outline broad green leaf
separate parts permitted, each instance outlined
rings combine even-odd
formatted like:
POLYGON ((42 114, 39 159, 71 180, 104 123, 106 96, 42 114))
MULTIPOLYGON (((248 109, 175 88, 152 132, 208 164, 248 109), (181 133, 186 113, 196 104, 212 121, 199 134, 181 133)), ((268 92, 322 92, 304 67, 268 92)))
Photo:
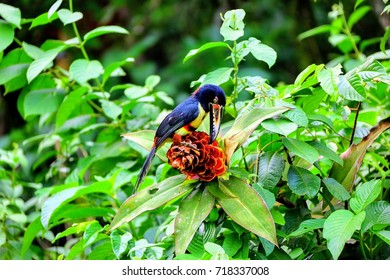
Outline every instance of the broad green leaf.
POLYGON ((209 192, 206 188, 196 188, 181 202, 179 206, 178 213, 175 218, 175 249, 176 255, 184 254, 186 250, 197 230, 205 218, 208 216, 214 205, 214 198, 209 192))
POLYGON ((102 193, 111 194, 112 186, 110 182, 106 181, 97 182, 92 184, 88 186, 81 186, 68 188, 56 193, 47 199, 44 203, 42 207, 41 221, 44 228, 48 228, 50 220, 52 219, 55 212, 59 210, 61 206, 77 198, 86 194, 93 193, 102 193))
POLYGON ((260 155, 258 163, 258 182, 264 187, 268 189, 272 189, 278 183, 282 176, 285 164, 285 159, 278 153, 270 151, 271 152, 266 152, 260 155))
POLYGON ((260 124, 264 120, 272 118, 281 114, 290 109, 286 107, 250 107, 246 110, 236 118, 232 126, 223 137, 225 148, 225 153, 227 157, 227 162, 229 162, 231 157, 236 149, 242 145, 249 137, 253 132, 260 124))
MULTIPOLYGON (((149 130, 142 130, 144 131, 140 131, 124 134, 122 136, 129 140, 130 140, 147 150, 150 151, 153 145, 154 141, 155 131, 149 130)), ((168 150, 168 145, 164 145, 158 149, 156 154, 161 160, 166 161, 167 161, 166 154, 168 150)))
POLYGON ((144 96, 149 92, 147 88, 139 86, 133 85, 131 85, 131 86, 125 89, 124 94, 131 100, 135 100, 140 98, 144 96))
POLYGON ((372 202, 380 195, 382 189, 381 186, 381 181, 379 180, 372 180, 367 182, 366 182, 361 185, 357 187, 356 191, 352 194, 352 196, 350 200, 350 206, 352 210, 356 213, 360 213, 361 212, 372 202))
POLYGON ((65 98, 58 109, 56 116, 56 127, 57 129, 63 125, 68 119, 72 113, 75 108, 77 108, 82 101, 82 96, 88 91, 88 87, 80 87, 75 90, 69 93, 65 98))
POLYGON ((30 29, 31 29, 38 26, 45 25, 52 22, 54 20, 58 19, 58 14, 55 12, 49 16, 49 14, 50 13, 46 12, 35 18, 33 20, 31 24, 30 29))
POLYGON ((42 71, 51 66, 53 61, 57 56, 57 55, 65 49, 65 46, 62 46, 49 50, 45 52, 38 58, 31 63, 27 71, 27 79, 29 83, 37 77, 42 71))
POLYGON ((119 117, 118 116, 122 114, 122 108, 112 101, 101 99, 100 102, 102 106, 102 108, 106 116, 108 116, 110 119, 115 120, 119 117))
POLYGON ((300 224, 298 229, 288 235, 290 237, 294 237, 305 234, 308 232, 315 231, 313 230, 323 228, 325 221, 325 219, 311 219, 303 221, 301 224, 300 224))
POLYGON ((299 73, 294 82, 295 87, 296 86, 299 86, 303 84, 309 76, 313 75, 318 69, 319 68, 323 69, 324 65, 320 65, 312 64, 308 66, 300 73, 299 73))
POLYGON ((364 101, 366 96, 362 81, 359 75, 356 74, 347 79, 346 77, 342 75, 339 77, 340 79, 338 86, 339 94, 343 97, 348 100, 359 101, 364 101))
POLYGON ((215 70, 205 75, 203 82, 202 80, 202 85, 209 84, 221 85, 222 84, 228 81, 232 72, 235 69, 228 67, 223 67, 215 70))
POLYGON ((288 181, 288 185, 293 192, 299 195, 306 195, 310 198, 312 198, 318 193, 320 186, 321 181, 319 177, 315 175, 308 170, 297 166, 291 165, 288 171, 287 177, 288 181))
POLYGON ((298 39, 301 40, 303 40, 309 37, 315 36, 319 34, 326 33, 330 32, 332 30, 332 26, 330 25, 322 25, 320 26, 319 26, 304 32, 298 35, 298 39))
POLYGON ((256 190, 261 197, 262 197, 268 208, 268 209, 272 209, 276 201, 275 194, 269 190, 265 188, 260 184, 262 183, 256 183, 251 186, 256 190))
POLYGON ((301 108, 297 107, 290 110, 288 111, 283 114, 284 116, 299 126, 303 127, 307 127, 308 123, 308 118, 306 115, 306 114, 301 108))
POLYGON ((271 132, 272 132, 286 136, 295 131, 298 127, 298 125, 288 120, 282 119, 274 120, 276 119, 267 119, 269 120, 264 120, 261 124, 262 127, 271 132))
POLYGON ((24 233, 22 247, 21 252, 22 256, 24 256, 31 245, 33 241, 43 229, 40 216, 38 216, 31 222, 29 224, 27 227, 27 228, 24 233))
POLYGON ((341 201, 345 201, 349 199, 351 197, 350 196, 349 192, 345 189, 343 185, 342 185, 334 179, 332 178, 324 178, 323 181, 329 192, 336 198, 341 201))
POLYGON ((70 66, 69 70, 71 78, 81 84, 85 84, 88 80, 98 78, 104 71, 103 67, 99 61, 95 60, 89 61, 85 59, 76 59, 70 66))
POLYGON ((155 209, 175 198, 178 197, 191 190, 193 186, 185 181, 185 175, 178 175, 169 178, 159 183, 155 184, 143 189, 131 196, 122 204, 110 225, 108 230, 110 231, 130 221, 139 215, 147 211, 155 209))
POLYGON ((388 230, 383 230, 381 231, 374 231, 375 234, 389 245, 390 245, 390 231, 388 230))
POLYGON ((366 151, 380 134, 389 128, 390 128, 390 117, 379 122, 379 124, 371 129, 369 134, 358 144, 354 144, 349 147, 341 156, 344 162, 344 166, 341 166, 337 163, 333 165, 329 176, 335 179, 339 182, 345 187, 347 191, 351 190, 355 180, 356 175, 359 170, 363 160, 366 151))
POLYGON ((318 72, 318 82, 319 80, 321 86, 327 94, 332 95, 338 92, 339 75, 342 73, 341 69, 341 65, 337 65, 336 67, 330 68, 325 68, 318 72))
POLYGON ((364 81, 372 82, 371 81, 371 80, 377 77, 379 77, 387 74, 386 69, 381 63, 376 60, 368 59, 365 63, 354 69, 350 72, 356 71, 357 75, 364 81))
POLYGON ((14 39, 14 28, 9 24, 5 22, 0 21, 0 52, 4 51, 13 41, 14 39))
POLYGON ((190 50, 183 60, 183 64, 184 63, 193 57, 206 50, 214 48, 221 47, 229 48, 229 45, 224 42, 210 42, 203 45, 199 48, 190 50))
POLYGON ((99 222, 95 220, 93 220, 86 228, 83 235, 83 239, 86 240, 84 247, 90 246, 92 244, 97 240, 99 234, 102 230, 103 229, 99 222))
POLYGON ((366 214, 366 217, 363 223, 362 227, 362 231, 365 232, 372 227, 374 227, 374 229, 378 229, 376 228, 382 229, 390 225, 390 203, 386 201, 374 201, 367 206, 365 210, 366 214))
POLYGON ((3 68, 0 69, 0 85, 3 85, 9 82, 14 79, 19 77, 24 74, 25 76, 28 67, 29 65, 29 63, 22 63, 20 64, 15 64, 11 66, 3 68))
POLYGON ((58 9, 61 5, 63 1, 64 0, 57 0, 50 8, 48 12, 48 18, 50 18, 58 9))
POLYGON ((6 91, 4 94, 23 88, 27 83, 26 73, 30 63, 32 62, 31 58, 26 55, 22 48, 16 48, 8 53, 1 61, 0 66, 0 85, 4 85, 6 91))
POLYGON ((229 260, 229 258, 227 254, 225 252, 223 248, 219 245, 215 243, 211 242, 207 242, 204 246, 205 250, 212 255, 212 260, 229 260))
POLYGON ((126 232, 122 235, 119 234, 117 230, 115 230, 111 232, 110 237, 113 251, 117 258, 118 260, 122 254, 126 251, 129 241, 134 238, 133 237, 130 232, 126 232))
POLYGON ((258 39, 252 37, 248 39, 248 44, 247 48, 249 49, 251 53, 257 60, 265 62, 269 67, 270 68, 275 64, 277 56, 277 54, 274 49, 266 45, 261 43, 258 39))
POLYGON ((151 91, 160 83, 161 79, 161 77, 157 75, 150 75, 152 76, 148 76, 145 81, 145 88, 146 88, 150 91, 151 91))
POLYGON ((310 145, 316 149, 320 155, 333 161, 337 163, 342 166, 343 165, 343 161, 339 155, 331 149, 326 146, 326 145, 321 143, 321 142, 316 141, 313 141, 309 142, 309 146, 310 145))
POLYGON ((224 250, 229 257, 233 257, 238 251, 241 248, 242 244, 242 243, 238 234, 237 233, 234 233, 226 235, 223 241, 223 245, 222 246, 224 250))
POLYGON ((70 10, 66 9, 60 9, 57 13, 59 18, 65 26, 66 25, 75 22, 83 18, 83 14, 80 12, 71 12, 70 10))
POLYGON ((234 41, 243 36, 244 34, 244 28, 245 24, 244 24, 243 20, 245 16, 245 11, 242 9, 237 9, 235 10, 230 10, 225 13, 223 17, 223 22, 220 29, 220 34, 224 37, 224 41, 234 41))
POLYGON ((12 24, 18 28, 21 29, 21 13, 20 9, 6 4, 0 3, 0 16, 6 20, 8 22, 12 24))
POLYGON ((114 74, 118 72, 116 71, 119 69, 123 69, 120 67, 124 65, 127 63, 134 62, 134 58, 130 57, 127 58, 127 59, 120 61, 118 61, 114 62, 106 67, 105 66, 104 72, 102 78, 102 82, 105 83, 110 77, 115 76, 119 76, 114 74))
POLYGON ((215 184, 209 184, 208 187, 209 191, 215 196, 218 202, 229 217, 235 222, 246 229, 266 239, 276 245, 277 244, 275 226, 272 216, 264 201, 255 190, 243 181, 230 175, 229 180, 219 180, 219 185, 215 184))
POLYGON ((371 7, 369 6, 363 6, 356 9, 356 10, 352 12, 348 18, 347 24, 348 24, 349 29, 352 29, 354 25, 366 15, 371 9, 371 7))
POLYGON ((355 231, 360 229, 362 223, 365 217, 365 212, 362 212, 355 216, 351 211, 347 210, 337 210, 330 215, 326 220, 324 224, 323 233, 324 238, 327 240, 327 246, 333 257, 333 259, 338 259, 343 249, 345 244, 352 236, 355 231))
POLYGON ((71 227, 69 227, 65 230, 57 234, 53 240, 52 239, 52 243, 56 242, 60 238, 68 236, 72 234, 78 234, 85 231, 88 226, 92 223, 96 222, 94 219, 93 221, 89 221, 78 223, 73 224, 71 227))
POLYGON ((24 116, 25 118, 31 115, 42 115, 47 113, 51 113, 56 111, 60 105, 63 99, 63 95, 56 92, 56 88, 47 88, 49 89, 34 90, 30 91, 25 95, 23 104, 24 110, 24 116))
POLYGON ((286 148, 297 156, 302 157, 300 158, 304 159, 310 163, 313 163, 318 160, 319 156, 319 154, 315 148, 305 142, 293 138, 289 138, 285 137, 281 139, 283 143, 286 148))
POLYGON ((85 42, 93 38, 107 34, 128 34, 128 31, 125 29, 119 26, 102 26, 94 29, 85 34, 84 38, 84 42, 85 42))
POLYGON ((333 121, 324 115, 320 114, 309 113, 311 114, 307 114, 308 119, 313 122, 321 122, 325 124, 330 128, 334 130, 333 121))

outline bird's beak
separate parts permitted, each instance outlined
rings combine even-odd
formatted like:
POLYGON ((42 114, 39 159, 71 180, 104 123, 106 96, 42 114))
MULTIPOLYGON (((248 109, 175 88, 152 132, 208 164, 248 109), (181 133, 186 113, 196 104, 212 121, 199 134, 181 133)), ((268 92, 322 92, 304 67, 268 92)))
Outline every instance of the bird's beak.
POLYGON ((216 104, 211 103, 209 104, 210 110, 210 143, 214 142, 215 138, 216 139, 220 129, 221 120, 223 115, 223 106, 216 104))

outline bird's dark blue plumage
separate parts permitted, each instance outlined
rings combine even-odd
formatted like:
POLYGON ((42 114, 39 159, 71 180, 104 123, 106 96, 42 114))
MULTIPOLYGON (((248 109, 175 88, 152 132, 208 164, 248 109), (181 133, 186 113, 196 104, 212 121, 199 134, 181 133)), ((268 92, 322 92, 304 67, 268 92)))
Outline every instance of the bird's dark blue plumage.
POLYGON ((157 150, 168 138, 172 138, 174 134, 185 135, 191 133, 197 129, 209 112, 210 112, 210 122, 211 126, 210 131, 210 137, 214 142, 219 130, 219 126, 223 108, 226 103, 226 99, 224 91, 219 86, 209 84, 199 87, 195 92, 176 107, 175 107, 171 113, 166 116, 157 129, 154 140, 154 144, 149 154, 142 167, 135 186, 134 191, 136 191, 146 175, 157 150))

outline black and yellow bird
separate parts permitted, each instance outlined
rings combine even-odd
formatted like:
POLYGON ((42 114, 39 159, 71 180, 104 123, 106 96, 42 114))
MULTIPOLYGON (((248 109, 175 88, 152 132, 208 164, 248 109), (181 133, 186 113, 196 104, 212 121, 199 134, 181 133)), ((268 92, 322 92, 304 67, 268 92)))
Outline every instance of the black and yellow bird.
POLYGON ((149 168, 158 148, 169 138, 173 138, 175 134, 183 136, 189 134, 197 129, 208 114, 210 117, 210 142, 213 142, 216 138, 219 131, 221 118, 223 113, 223 109, 226 103, 226 99, 224 91, 219 86, 207 84, 200 87, 189 97, 172 110, 173 111, 165 117, 159 126, 155 134, 154 143, 150 152, 143 165, 135 185, 134 192, 136 192, 139 186, 147 174, 149 168))

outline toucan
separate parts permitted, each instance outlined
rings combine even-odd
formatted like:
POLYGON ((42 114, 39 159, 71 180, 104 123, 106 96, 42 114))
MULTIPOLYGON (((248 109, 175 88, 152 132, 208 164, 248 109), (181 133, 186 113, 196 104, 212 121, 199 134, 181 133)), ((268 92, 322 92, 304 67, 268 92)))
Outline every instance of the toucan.
POLYGON ((221 120, 223 114, 223 110, 226 103, 226 97, 224 92, 218 85, 206 84, 196 90, 186 99, 176 107, 165 117, 157 129, 154 138, 153 146, 142 167, 136 182, 133 193, 135 193, 145 177, 158 148, 168 139, 176 136, 180 137, 191 133, 198 128, 208 114, 210 118, 210 143, 214 142, 219 132, 221 120))

